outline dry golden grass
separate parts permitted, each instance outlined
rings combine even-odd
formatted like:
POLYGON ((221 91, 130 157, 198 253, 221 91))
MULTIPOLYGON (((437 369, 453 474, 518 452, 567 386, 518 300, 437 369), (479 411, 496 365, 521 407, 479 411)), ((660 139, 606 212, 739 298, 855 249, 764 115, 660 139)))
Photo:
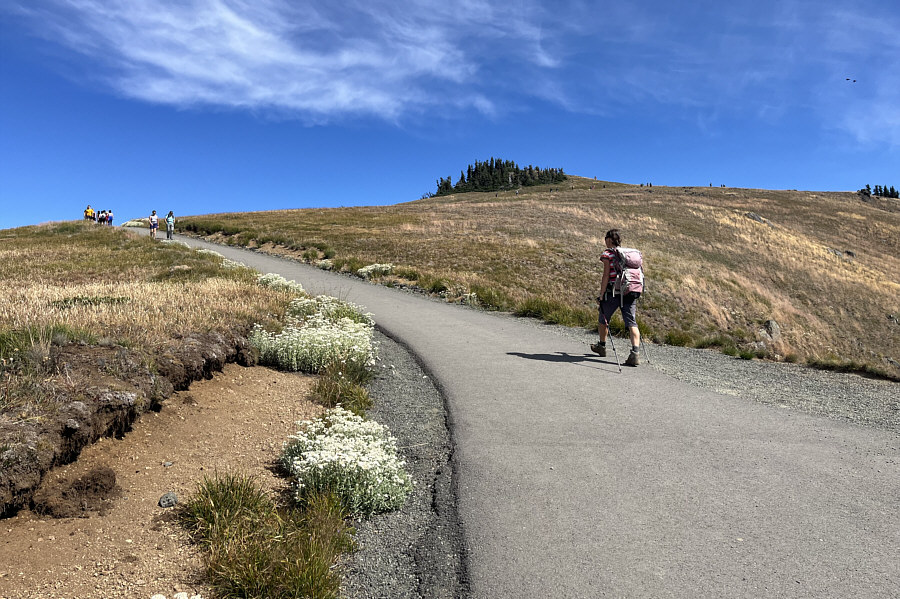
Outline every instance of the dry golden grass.
POLYGON ((643 326, 659 340, 674 330, 696 343, 709 336, 724 335, 739 348, 749 348, 761 338, 758 332, 765 320, 775 319, 784 333, 781 343, 769 343, 768 354, 823 359, 834 357, 900 373, 886 358, 900 361, 900 329, 887 315, 900 315, 900 210, 884 209, 861 201, 855 193, 820 193, 745 189, 641 187, 574 178, 564 186, 525 188, 519 192, 449 195, 390 206, 211 215, 185 218, 179 222, 201 233, 224 232, 231 243, 246 244, 252 239, 303 249, 317 247, 358 263, 389 262, 416 270, 426 280, 444 279, 451 286, 496 293, 498 307, 514 310, 530 299, 543 298, 575 310, 574 323, 592 318, 587 299, 598 291, 603 234, 609 227, 623 230, 623 244, 643 249, 649 283, 639 316, 643 326), (855 258, 837 256, 828 250, 855 251, 855 258), (745 214, 757 212, 766 222, 755 222, 745 214))
POLYGON ((13 229, 0 235, 0 274, 5 284, 4 293, 0 294, 0 331, 49 328, 60 326, 97 338, 105 338, 135 346, 152 346, 160 340, 192 332, 205 332, 225 326, 249 325, 270 314, 280 313, 288 300, 285 294, 256 286, 253 273, 222 269, 217 258, 205 256, 178 244, 162 244, 128 231, 71 223, 13 229))
POLYGON ((0 278, 5 283, 0 298, 0 396, 0 414, 28 407, 24 413, 40 416, 41 409, 52 409, 52 402, 44 402, 42 395, 53 392, 42 387, 53 373, 47 371, 50 345, 71 341, 124 346, 152 358, 155 350, 179 337, 195 333, 245 331, 254 323, 282 314, 291 298, 285 293, 257 286, 254 273, 246 269, 224 269, 217 258, 201 254, 179 244, 163 244, 124 230, 73 222, 0 231, 0 278))

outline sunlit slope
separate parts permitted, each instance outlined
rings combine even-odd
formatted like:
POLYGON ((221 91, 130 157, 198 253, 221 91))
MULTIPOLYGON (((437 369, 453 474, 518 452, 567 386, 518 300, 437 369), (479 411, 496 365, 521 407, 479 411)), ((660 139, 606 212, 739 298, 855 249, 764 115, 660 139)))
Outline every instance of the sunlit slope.
POLYGON ((594 316, 587 298, 597 294, 601 272, 599 259, 606 229, 621 228, 624 244, 644 251, 648 288, 640 310, 642 324, 657 340, 690 345, 711 346, 778 359, 807 359, 854 363, 900 375, 900 324, 900 203, 878 200, 878 205, 862 201, 856 193, 781 191, 723 188, 640 187, 573 177, 562 186, 526 188, 516 192, 462 194, 379 207, 312 209, 200 216, 180 219, 180 226, 239 245, 285 246, 308 262, 328 257, 345 270, 376 262, 399 265, 398 275, 454 298, 475 292, 481 303, 570 323, 585 323, 594 316), (777 321, 781 335, 775 339, 761 331, 768 320, 777 321))

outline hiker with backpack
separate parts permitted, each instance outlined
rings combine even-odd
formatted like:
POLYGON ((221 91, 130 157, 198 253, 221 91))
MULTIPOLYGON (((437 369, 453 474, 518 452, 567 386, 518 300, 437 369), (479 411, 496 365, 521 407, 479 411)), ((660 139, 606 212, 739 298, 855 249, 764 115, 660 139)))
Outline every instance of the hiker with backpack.
POLYGON ((632 348, 625 362, 627 366, 639 366, 640 333, 636 321, 636 303, 643 290, 642 256, 640 251, 630 248, 622 248, 619 229, 610 229, 605 236, 606 249, 601 256, 604 267, 601 287, 603 294, 597 298, 599 313, 598 331, 600 340, 590 346, 591 350, 603 357, 606 357, 606 343, 609 330, 609 320, 618 308, 622 317, 629 334, 632 348))

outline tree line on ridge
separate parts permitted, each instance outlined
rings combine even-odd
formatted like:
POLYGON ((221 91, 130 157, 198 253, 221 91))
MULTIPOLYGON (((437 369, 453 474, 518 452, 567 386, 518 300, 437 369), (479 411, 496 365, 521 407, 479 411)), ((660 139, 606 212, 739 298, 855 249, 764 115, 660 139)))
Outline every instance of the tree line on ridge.
POLYGON ((563 182, 567 177, 562 168, 542 168, 531 165, 521 169, 515 162, 492 157, 489 161, 480 162, 476 161, 474 165, 470 164, 465 171, 461 171, 458 181, 454 184, 451 177, 441 178, 437 181, 437 191, 429 196, 440 196, 454 193, 494 191, 513 189, 520 187, 563 182))

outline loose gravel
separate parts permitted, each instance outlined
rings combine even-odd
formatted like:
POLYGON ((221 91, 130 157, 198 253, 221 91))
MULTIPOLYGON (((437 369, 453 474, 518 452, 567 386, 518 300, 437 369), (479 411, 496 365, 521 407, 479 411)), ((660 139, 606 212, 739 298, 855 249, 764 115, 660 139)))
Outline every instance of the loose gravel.
POLYGON ((461 528, 458 521, 451 464, 452 445, 443 398, 430 377, 406 349, 380 332, 375 332, 378 345, 377 377, 368 387, 375 404, 368 412, 368 417, 388 427, 397 442, 415 484, 413 491, 400 510, 355 523, 359 550, 345 558, 342 594, 349 599, 412 598, 422 597, 448 599, 467 596, 465 564, 461 528))

